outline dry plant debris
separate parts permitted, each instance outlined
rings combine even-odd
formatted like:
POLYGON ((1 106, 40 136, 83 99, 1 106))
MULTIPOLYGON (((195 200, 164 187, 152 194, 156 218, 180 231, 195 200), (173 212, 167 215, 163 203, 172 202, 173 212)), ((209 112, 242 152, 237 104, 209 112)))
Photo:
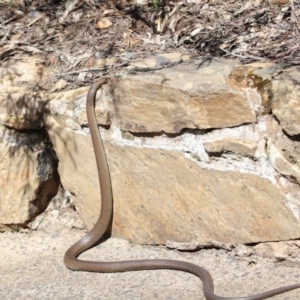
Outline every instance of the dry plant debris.
MULTIPOLYGON (((287 65, 297 65, 300 61, 299 39, 300 29, 300 0, 246 0, 242 1, 196 0, 194 4, 189 0, 180 1, 154 0, 141 5, 124 0, 33 0, 1 0, 0 5, 0 58, 2 63, 10 57, 26 53, 44 56, 46 64, 54 65, 66 81, 72 81, 82 72, 91 72, 84 75, 85 80, 92 80, 94 72, 111 75, 128 63, 161 53, 178 52, 196 57, 203 56, 234 58, 246 63, 257 61, 269 61, 283 63, 287 65), (110 59, 115 58, 114 64, 102 64, 100 68, 97 60, 110 59)), ((81 74, 81 84, 85 84, 81 74)))

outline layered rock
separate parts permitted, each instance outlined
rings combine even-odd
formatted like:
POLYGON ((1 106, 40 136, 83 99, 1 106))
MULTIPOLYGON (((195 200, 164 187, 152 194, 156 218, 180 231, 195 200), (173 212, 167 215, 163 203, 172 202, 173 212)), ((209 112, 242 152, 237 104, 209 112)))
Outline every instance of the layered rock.
MULTIPOLYGON (((298 75, 294 69, 284 69, 277 65, 260 63, 242 66, 233 61, 213 60, 200 60, 152 71, 150 67, 144 74, 141 66, 135 66, 120 74, 98 91, 96 106, 97 119, 105 144, 111 175, 114 199, 112 234, 139 243, 167 244, 193 248, 214 243, 256 243, 300 238, 300 199, 297 127, 298 110, 293 108, 297 100, 297 89, 286 88, 286 84, 296 80, 298 75)), ((19 110, 4 110, 8 107, 1 105, 0 120, 6 130, 41 130, 45 127, 59 161, 58 170, 63 187, 70 192, 71 200, 88 228, 92 227, 98 217, 100 208, 100 193, 95 161, 85 111, 87 87, 61 92, 60 88, 66 88, 66 82, 56 81, 48 93, 26 91, 26 105, 19 110), (28 118, 28 111, 33 115, 28 118)), ((9 93, 6 87, 2 103, 17 104, 23 91, 12 86, 9 93)), ((11 210, 3 196, 0 205, 11 210)), ((26 211, 31 200, 21 210, 26 211)), ((2 223, 9 224, 10 220, 6 219, 2 223)))
POLYGON ((300 131, 300 93, 299 82, 300 78, 298 68, 292 68, 287 70, 275 77, 273 81, 272 81, 274 97, 272 103, 272 110, 274 114, 279 120, 283 130, 285 130, 290 136, 299 135, 300 131))
POLYGON ((212 141, 203 143, 205 148, 208 153, 210 153, 221 154, 225 152, 231 152, 240 154, 246 156, 254 156, 257 149, 257 143, 250 141, 239 139, 235 139, 226 138, 222 139, 212 141))
POLYGON ((117 78, 112 81, 112 89, 115 103, 118 125, 123 130, 133 132, 155 132, 178 133, 185 128, 196 129, 222 128, 236 126, 246 123, 255 122, 256 118, 253 110, 248 100, 239 92, 230 90, 227 85, 226 78, 236 65, 233 61, 225 64, 216 60, 210 63, 179 65, 172 68, 172 72, 167 69, 160 70, 152 74, 146 74, 142 76, 134 75, 117 78))
MULTIPOLYGON (((125 146, 120 146, 106 141, 105 146, 109 164, 113 189, 114 201, 114 210, 112 232, 114 236, 122 237, 138 243, 149 244, 165 244, 167 240, 188 241, 195 239, 202 245, 206 245, 211 238, 223 242, 251 243, 261 241, 298 238, 300 226, 293 213, 287 208, 283 195, 270 181, 251 174, 242 174, 237 171, 226 172, 215 170, 205 170, 180 152, 125 146)), ((97 174, 90 137, 82 132, 68 130, 52 123, 50 136, 53 141, 59 160, 65 162, 59 166, 59 171, 63 184, 72 194, 76 195, 75 204, 80 214, 90 229, 98 218, 100 207, 100 197, 97 174)))
POLYGON ((57 159, 53 151, 49 145, 49 140, 43 135, 35 132, 29 133, 17 133, 11 130, 1 127, 0 160, 0 168, 1 172, 0 181, 1 194, 0 199, 0 224, 10 227, 26 226, 26 224, 33 220, 39 213, 43 212, 52 199, 57 194, 59 183, 59 177, 57 171, 57 159))
POLYGON ((3 66, 0 70, 1 76, 0 80, 2 87, 2 92, 0 98, 0 186, 1 190, 0 201, 0 229, 24 227, 46 208, 52 199, 56 195, 60 183, 57 168, 58 161, 47 133, 44 129, 44 124, 43 119, 47 113, 45 108, 48 102, 48 95, 44 92, 36 92, 32 91, 37 82, 37 78, 42 81, 44 77, 40 75, 42 74, 46 76, 48 72, 43 67, 38 58, 34 57, 29 57, 23 61, 13 59, 3 64, 3 66))

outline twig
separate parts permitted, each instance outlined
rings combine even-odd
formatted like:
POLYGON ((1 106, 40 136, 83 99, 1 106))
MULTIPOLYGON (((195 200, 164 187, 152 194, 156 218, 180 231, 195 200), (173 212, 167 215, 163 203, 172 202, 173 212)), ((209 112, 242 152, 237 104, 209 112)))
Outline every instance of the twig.
POLYGON ((278 53, 273 57, 277 58, 280 58, 288 56, 292 54, 298 49, 299 49, 299 44, 296 45, 290 48, 284 52, 280 53, 278 53))
POLYGON ((79 70, 72 71, 63 73, 58 73, 49 75, 50 77, 57 76, 71 75, 84 72, 97 71, 101 71, 105 70, 109 68, 126 66, 129 63, 125 62, 127 63, 124 63, 117 65, 108 66, 96 68, 87 68, 79 70))
POLYGON ((220 47, 219 48, 219 49, 230 55, 235 56, 239 58, 246 59, 252 59, 259 60, 261 61, 265 59, 263 58, 250 55, 239 55, 228 51, 220 47))
POLYGON ((19 44, 32 45, 30 43, 23 41, 16 40, 14 41, 1 41, 0 44, 19 44))
POLYGON ((2 22, 4 23, 1 24, 6 25, 12 21, 16 20, 20 18, 20 16, 14 16, 9 19, 2 22))
POLYGON ((12 30, 12 27, 8 28, 10 29, 7 29, 5 34, 1 40, 1 42, 3 42, 7 40, 12 30))
POLYGON ((95 71, 101 71, 106 69, 108 67, 101 67, 99 68, 89 68, 78 70, 62 73, 58 73, 49 75, 49 77, 58 76, 72 75, 75 74, 84 72, 95 71))

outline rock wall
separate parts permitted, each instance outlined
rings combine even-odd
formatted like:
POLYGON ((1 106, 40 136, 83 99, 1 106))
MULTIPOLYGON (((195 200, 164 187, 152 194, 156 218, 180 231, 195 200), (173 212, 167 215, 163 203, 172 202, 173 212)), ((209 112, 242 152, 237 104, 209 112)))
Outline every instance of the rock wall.
MULTIPOLYGON (((211 60, 188 61, 169 68, 145 71, 144 67, 132 66, 117 75, 98 92, 96 113, 105 144, 112 180, 114 200, 114 212, 112 226, 112 235, 140 243, 163 244, 175 242, 190 242, 194 245, 209 245, 213 240, 222 243, 257 243, 263 241, 276 241, 300 238, 299 153, 300 108, 299 71, 295 68, 284 68, 278 65, 263 63, 240 66, 237 61, 211 60)), ((17 114, 7 111, 2 104, 0 119, 3 130, 17 130, 32 120, 46 129, 58 160, 58 171, 62 186, 70 192, 72 201, 87 227, 91 228, 99 215, 100 203, 99 187, 94 156, 85 113, 85 101, 88 87, 58 92, 59 87, 65 87, 62 81, 54 82, 50 92, 37 93, 45 111, 38 118, 36 112, 30 119, 22 112, 17 114)), ((9 207, 0 195, 0 214, 5 215, 7 219, 0 219, 1 224, 22 223, 8 216, 9 207)), ((16 92, 14 87, 6 83, 6 90, 0 103, 6 103, 11 94, 22 95, 23 91, 16 92)), ((45 69, 39 83, 50 77, 53 70, 45 69)), ((6 66, 1 80, 4 84, 10 69, 6 66)), ((28 204, 22 203, 17 209, 28 211, 28 204)), ((32 71, 39 65, 31 57, 32 71)), ((16 96, 14 103, 21 97, 16 96)))
POLYGON ((28 58, 23 61, 19 60, 9 62, 0 68, 0 79, 2 92, 0 96, 0 187, 1 191, 0 198, 0 230, 5 230, 16 229, 24 227, 38 215, 43 212, 53 198, 57 193, 60 182, 57 170, 58 161, 44 124, 43 119, 46 114, 45 106, 48 102, 46 93, 33 92, 33 85, 43 69, 41 65, 36 64, 36 58, 28 58))

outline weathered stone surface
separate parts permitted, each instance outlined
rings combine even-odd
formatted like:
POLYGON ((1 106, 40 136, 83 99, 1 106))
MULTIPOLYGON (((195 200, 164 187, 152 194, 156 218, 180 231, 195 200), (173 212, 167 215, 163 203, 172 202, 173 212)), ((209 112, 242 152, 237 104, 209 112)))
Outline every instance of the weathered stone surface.
POLYGON ((290 135, 296 135, 300 134, 300 87, 299 83, 300 81, 300 77, 299 70, 295 68, 291 68, 290 70, 286 71, 282 74, 275 77, 272 82, 273 99, 272 104, 272 110, 273 114, 277 117, 280 122, 281 127, 290 135))
POLYGON ((264 257, 270 258, 275 262, 286 260, 284 261, 290 261, 294 263, 300 263, 300 250, 299 252, 300 245, 300 241, 286 241, 288 242, 282 241, 284 242, 279 242, 275 243, 273 242, 256 245, 253 250, 255 254, 264 257))
POLYGON ((258 115, 260 115, 272 112, 280 122, 281 127, 290 135, 296 135, 300 133, 300 89, 299 85, 300 79, 299 71, 295 66, 289 69, 285 69, 281 66, 277 64, 256 63, 244 66, 239 66, 233 70, 228 78, 228 82, 231 87, 238 90, 242 90, 246 91, 247 97, 258 115), (258 92, 261 98, 261 104, 254 91, 258 92))
POLYGON ((200 249, 198 248, 202 248, 201 247, 197 241, 195 240, 190 241, 192 242, 183 242, 183 243, 172 241, 166 241, 166 247, 170 249, 176 249, 182 251, 195 251, 200 249))
MULTIPOLYGON (((108 140, 105 144, 111 171, 115 204, 112 234, 140 243, 168 243, 177 247, 200 247, 204 245, 230 245, 238 243, 255 243, 260 241, 299 238, 299 221, 300 217, 298 152, 295 140, 288 145, 278 138, 283 135, 280 125, 284 127, 285 132, 297 134, 297 112, 298 90, 288 87, 286 93, 280 81, 283 77, 285 84, 298 79, 295 69, 285 70, 273 64, 254 64, 238 67, 236 62, 217 60, 201 61, 182 64, 167 69, 133 75, 122 75, 114 79, 112 86, 106 85, 98 92, 96 112, 99 124, 110 126, 111 130, 102 130, 108 140), (209 156, 207 152, 231 152, 230 155, 209 156), (202 130, 181 130, 186 128, 195 129, 215 129, 208 132, 202 130), (175 135, 147 133, 160 133, 164 131, 175 135), (271 107, 280 124, 271 113, 271 107), (292 114, 292 123, 288 118, 288 114, 292 114), (114 99, 109 95, 111 87, 114 99)), ((41 130, 46 123, 60 161, 59 170, 63 185, 69 190, 77 210, 90 229, 97 218, 100 204, 96 166, 90 139, 85 128, 87 124, 85 106, 88 87, 62 92, 57 92, 67 86, 65 81, 48 80, 49 71, 35 58, 27 61, 16 62, 16 68, 6 66, 0 69, 0 81, 3 85, 3 92, 0 97, 0 123, 11 129, 41 130), (50 92, 33 92, 42 89, 50 92)), ((9 225, 26 223, 45 207, 47 184, 53 196, 54 179, 46 183, 33 175, 36 168, 47 177, 53 170, 45 164, 40 169, 38 157, 48 157, 43 153, 49 149, 42 146, 37 134, 29 131, 17 138, 2 136, 7 145, 0 149, 2 174, 0 178, 5 196, 0 202, 0 224, 3 212, 13 220, 9 225), (24 172, 29 179, 22 197, 17 187, 24 178, 24 172), (30 172, 25 170, 21 156, 27 161, 30 172), (9 174, 7 163, 12 166, 9 174), (15 180, 17 186, 9 186, 15 180), (7 199, 17 199, 14 203, 7 199)), ((155 59, 155 68, 161 63, 175 62, 181 58, 175 55, 163 55, 155 59)), ((49 215, 49 223, 61 217, 55 208, 49 215)))
MULTIPOLYGON (((89 87, 81 88, 64 92, 49 94, 49 103, 47 107, 52 115, 56 118, 56 120, 62 124, 67 124, 71 128, 75 129, 87 124, 86 109, 86 98, 89 87)), ((111 96, 109 92, 109 85, 105 85, 97 92, 96 99, 96 116, 99 124, 106 125, 111 125, 111 113, 113 109, 112 104, 111 96)))
POLYGON ((32 90, 35 87, 41 82, 46 79, 50 72, 51 71, 43 66, 44 59, 37 56, 27 56, 23 55, 21 60, 18 56, 18 58, 10 58, 4 62, 1 63, 0 72, 0 84, 3 92, 11 92, 17 90, 21 86, 26 86, 28 90, 32 90))
MULTIPOLYGON (((273 116, 269 115, 265 115, 258 118, 257 124, 246 124, 242 126, 231 128, 215 129, 205 134, 203 138, 203 146, 210 156, 218 157, 221 154, 230 152, 230 156, 240 161, 239 167, 235 170, 243 170, 243 165, 241 161, 242 157, 254 158, 253 162, 267 157, 266 146, 268 139, 276 139, 277 135, 282 133, 280 126, 273 116)), ((254 169, 258 170, 263 177, 268 173, 274 173, 273 167, 271 171, 266 173, 266 169, 262 170, 263 166, 258 164, 254 169)), ((201 160, 205 160, 202 154, 201 160)), ((226 159, 223 164, 227 164, 226 159)), ((245 168, 249 170, 249 166, 245 168)))
MULTIPOLYGON (((85 108, 88 87, 79 88, 74 90, 59 92, 55 92, 66 86, 66 82, 62 80, 55 81, 49 92, 32 92, 34 85, 37 85, 37 81, 42 82, 50 72, 50 69, 46 69, 37 57, 25 57, 24 59, 16 62, 10 61, 0 69, 0 82, 3 88, 0 97, 0 124, 4 125, 10 128, 26 130, 29 129, 41 129, 44 125, 43 119, 45 115, 49 113, 55 115, 57 119, 63 119, 73 128, 79 128, 87 123, 85 108)), ((109 86, 105 85, 97 94, 96 114, 100 124, 106 125, 110 125, 112 108, 111 105, 111 97, 109 91, 109 86)))
POLYGON ((246 257, 250 256, 254 254, 254 252, 253 248, 245 245, 237 245, 234 250, 235 254, 240 257, 246 257))
POLYGON ((115 78, 112 82, 112 89, 115 103, 116 115, 120 128, 125 131, 138 132, 157 132, 178 133, 184 128, 199 128, 203 129, 212 128, 219 128, 235 126, 245 123, 255 122, 256 118, 248 100, 244 97, 243 93, 229 89, 226 82, 226 78, 234 67, 236 62, 229 62, 225 63, 214 59, 212 62, 203 62, 179 65, 172 68, 172 72, 168 69, 161 70, 139 76, 124 76, 119 78, 115 78))
POLYGON ((287 177, 291 177, 300 183, 300 143, 296 141, 292 141, 284 135, 280 135, 275 139, 270 139, 268 142, 268 157, 274 168, 279 172, 287 177))
POLYGON ((56 169, 57 162, 51 151, 45 144, 45 139, 40 135, 36 133, 27 134, 11 131, 2 127, 0 134, 1 139, 0 148, 0 187, 1 191, 0 200, 0 224, 12 226, 25 224, 33 220, 35 216, 45 209, 51 199, 56 195, 59 184, 59 180, 56 169))
POLYGON ((247 97, 258 115, 263 115, 271 111, 272 91, 272 76, 276 74, 282 70, 279 66, 271 63, 252 63, 252 64, 241 66, 239 66, 232 71, 228 78, 228 84, 233 88, 238 90, 242 90, 246 92, 247 97), (259 97, 256 96, 258 92, 259 97))
MULTIPOLYGON (((233 243, 249 243, 297 238, 300 234, 300 223, 287 207, 284 198, 276 187, 270 181, 254 175, 231 171, 225 172, 214 170, 205 170, 179 152, 116 145, 109 142, 105 142, 112 180, 114 200, 114 212, 112 230, 112 234, 139 243, 148 243, 165 244, 167 240, 182 242, 189 242, 194 239, 200 244, 205 244, 212 240, 233 243)), ((51 124, 49 133, 60 161, 59 170, 63 186, 73 194, 76 207, 86 224, 90 229, 98 217, 100 196, 95 162, 90 137, 81 131, 73 131, 60 127, 52 117, 47 122, 51 124)))
POLYGON ((207 152, 214 153, 232 152, 244 155, 245 156, 254 156, 255 152, 257 148, 257 143, 250 141, 240 139, 226 138, 223 139, 215 140, 207 142, 204 143, 204 146, 207 152))
POLYGON ((281 176, 278 181, 280 190, 281 190, 282 194, 284 194, 288 202, 288 205, 291 210, 298 220, 300 220, 300 188, 299 184, 295 184, 295 180, 290 180, 290 178, 289 177, 281 176))
POLYGON ((7 126, 6 127, 24 130, 29 129, 40 129, 44 126, 42 118, 45 112, 45 106, 47 102, 47 93, 39 91, 39 84, 44 81, 50 71, 42 64, 43 60, 36 57, 26 56, 21 59, 16 59, 12 58, 3 63, 0 69, 0 83, 1 87, 0 104, 0 124, 7 126))
MULTIPOLYGON (((0 124, 4 125, 10 128, 23 130, 32 129, 41 129, 44 125, 44 117, 48 114, 53 114, 59 120, 63 120, 72 128, 76 128, 87 124, 86 111, 86 98, 88 87, 87 87, 77 89, 64 92, 51 93, 39 92, 34 93, 19 89, 19 91, 14 93, 8 94, 3 93, 0 97, 0 124)), ((96 114, 99 124, 107 125, 111 125, 111 112, 113 109, 111 106, 111 98, 109 92, 109 86, 104 86, 98 93, 96 99, 96 114)))
POLYGON ((45 112, 45 108, 48 101, 46 93, 34 92, 29 92, 25 89, 19 88, 19 90, 15 92, 3 93, 0 96, 0 123, 8 127, 21 130, 36 129, 40 129, 44 126, 43 119, 45 112))

